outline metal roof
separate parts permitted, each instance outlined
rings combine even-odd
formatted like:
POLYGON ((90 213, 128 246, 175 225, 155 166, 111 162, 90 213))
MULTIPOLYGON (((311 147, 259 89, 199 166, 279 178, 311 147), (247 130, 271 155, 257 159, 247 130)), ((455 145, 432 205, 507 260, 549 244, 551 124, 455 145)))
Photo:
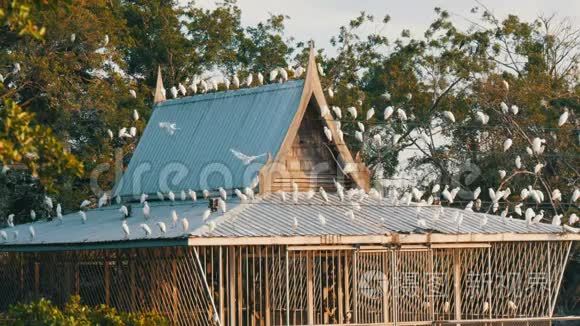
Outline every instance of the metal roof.
POLYGON ((265 86, 199 95, 164 101, 156 106, 126 171, 114 192, 123 196, 138 196, 142 193, 154 194, 158 191, 165 192, 192 188, 194 190, 225 188, 242 188, 249 185, 267 159, 267 155, 260 158, 257 162, 246 166, 230 152, 231 148, 248 155, 257 155, 265 153, 276 155, 299 106, 304 84, 304 80, 296 80, 283 83, 270 84, 265 86), (159 126, 160 122, 176 123, 177 130, 171 135, 159 126))
POLYGON ((317 193, 313 199, 306 199, 306 194, 300 193, 297 205, 290 200, 282 202, 278 194, 272 194, 250 202, 241 202, 236 198, 228 199, 227 213, 213 212, 207 222, 202 221, 202 214, 207 208, 207 202, 203 200, 193 203, 189 201, 171 203, 167 201, 150 203, 152 216, 147 220, 143 217, 141 204, 133 204, 132 216, 127 219, 131 234, 126 239, 121 227, 122 219, 117 206, 87 211, 88 221, 84 225, 78 213, 65 215, 63 223, 42 221, 4 229, 10 237, 7 241, 0 240, 0 250, 16 250, 36 244, 35 250, 53 245, 75 245, 79 247, 121 247, 170 245, 176 241, 187 246, 187 237, 209 238, 232 237, 282 237, 332 235, 351 236, 382 235, 394 233, 407 234, 497 234, 502 233, 525 234, 556 234, 563 233, 562 227, 544 223, 529 225, 521 219, 504 219, 495 215, 487 215, 488 223, 483 227, 479 224, 485 214, 445 207, 441 212, 441 206, 393 206, 385 200, 379 201, 367 198, 359 202, 360 210, 356 209, 351 202, 341 202, 335 194, 328 194, 330 202, 325 202, 317 193), (186 233, 179 222, 174 228, 171 221, 172 209, 176 211, 180 219, 187 218, 190 226, 186 233), (144 222, 154 231, 148 237, 140 227, 144 222), (167 233, 162 234, 156 223, 162 221, 167 225, 167 233), (30 239, 28 227, 34 225, 36 235, 35 239, 30 239), (463 222, 459 227, 454 219, 457 214, 463 214, 463 222), (427 222, 427 228, 419 228, 417 222, 420 217, 427 222), (352 209, 356 217, 352 219, 344 213, 352 209), (217 226, 211 232, 207 224, 211 220, 217 226), (12 231, 18 231, 19 239, 14 240, 12 231), (325 217, 326 224, 320 223, 319 214, 325 217), (298 227, 293 227, 294 216, 298 222, 298 227))

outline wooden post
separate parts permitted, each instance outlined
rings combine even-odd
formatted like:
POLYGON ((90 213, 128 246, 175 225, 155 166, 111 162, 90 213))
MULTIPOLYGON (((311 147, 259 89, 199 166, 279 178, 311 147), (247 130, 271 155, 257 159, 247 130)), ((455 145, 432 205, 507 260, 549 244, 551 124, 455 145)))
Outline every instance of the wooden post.
MULTIPOLYGON (((353 265, 350 264, 351 259, 350 259, 352 252, 349 251, 349 254, 345 256, 344 272, 345 296, 345 305, 347 312, 350 312, 350 286, 349 271, 349 267, 353 265)), ((352 311, 351 314, 352 316, 352 311)))
MULTIPOLYGON (((271 306, 270 301, 271 297, 270 296, 270 291, 269 270, 269 266, 274 266, 275 262, 274 261, 274 255, 270 256, 271 260, 268 262, 268 251, 266 248, 266 263, 264 264, 265 274, 265 319, 266 325, 270 325, 270 318, 271 320, 270 311, 271 306)), ((260 255, 260 259, 261 257, 262 247, 259 247, 260 255)), ((281 286, 281 284, 276 284, 275 287, 281 286)), ((279 264, 279 260, 275 263, 279 264)), ((261 301, 261 298, 257 299, 261 301)))
POLYGON ((313 256, 309 251, 307 254, 307 288, 308 318, 308 325, 314 325, 314 295, 313 272, 313 256))
POLYGON ((110 304, 110 271, 109 266, 106 255, 105 253, 104 266, 104 278, 105 298, 105 303, 108 307, 110 304))
POLYGON ((461 268, 460 253, 460 249, 453 249, 454 259, 454 284, 455 306, 455 320, 462 320, 461 309, 461 268))
POLYGON ((35 289, 35 298, 38 299, 40 295, 40 264, 39 262, 35 262, 34 265, 34 271, 35 289))
POLYGON ((219 248, 219 309, 220 319, 221 325, 225 325, 226 321, 224 313, 225 313, 224 306, 225 303, 224 298, 224 286, 223 281, 224 283, 223 270, 224 266, 223 261, 223 248, 221 245, 219 248))
POLYGON ((286 324, 290 326, 290 283, 289 276, 290 278, 289 271, 289 254, 287 246, 286 248, 286 312, 287 310, 286 319, 286 324))
POLYGON ((384 313, 383 320, 384 323, 387 323, 389 319, 388 293, 388 289, 387 272, 389 269, 388 260, 389 262, 388 256, 388 252, 381 252, 381 253, 383 260, 382 286, 383 306, 384 313))
POLYGON ((230 325, 236 325, 236 308, 235 310, 236 304, 236 272, 235 274, 237 263, 236 265, 235 252, 235 247, 228 247, 229 265, 228 263, 229 285, 229 294, 230 298, 229 303, 230 321, 230 325))
POLYGON ((343 287, 343 283, 341 282, 342 278, 342 261, 341 263, 342 257, 342 251, 338 251, 338 274, 337 278, 338 290, 338 320, 339 324, 343 324, 344 310, 343 302, 344 300, 343 287))

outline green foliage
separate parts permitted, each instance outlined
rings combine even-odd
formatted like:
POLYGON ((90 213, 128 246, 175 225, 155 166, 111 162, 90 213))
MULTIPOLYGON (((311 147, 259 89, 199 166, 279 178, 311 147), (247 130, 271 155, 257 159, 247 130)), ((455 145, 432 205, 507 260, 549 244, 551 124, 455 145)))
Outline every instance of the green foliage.
POLYGON ((115 326, 137 326, 160 325, 168 325, 167 320, 158 314, 150 313, 137 314, 135 313, 122 313, 113 308, 102 305, 95 307, 91 307, 81 304, 79 296, 72 296, 62 310, 57 307, 48 300, 42 299, 32 303, 12 305, 4 317, 4 319, 11 321, 13 325, 47 325, 71 326, 92 325, 115 326))

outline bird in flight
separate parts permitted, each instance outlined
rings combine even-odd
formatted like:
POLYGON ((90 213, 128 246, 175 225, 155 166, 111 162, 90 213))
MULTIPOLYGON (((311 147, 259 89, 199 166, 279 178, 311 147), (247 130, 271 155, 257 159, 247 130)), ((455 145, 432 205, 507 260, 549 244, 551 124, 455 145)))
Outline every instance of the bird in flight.
POLYGON ((230 149, 230 150, 234 156, 240 160, 241 160, 244 165, 248 165, 257 159, 266 155, 266 153, 261 154, 256 156, 249 156, 238 151, 233 149, 230 149))

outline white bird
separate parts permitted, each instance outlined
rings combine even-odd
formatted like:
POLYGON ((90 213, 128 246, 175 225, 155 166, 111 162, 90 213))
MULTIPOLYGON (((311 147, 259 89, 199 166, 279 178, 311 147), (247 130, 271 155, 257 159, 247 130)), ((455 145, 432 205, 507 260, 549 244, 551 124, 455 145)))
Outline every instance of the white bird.
POLYGON ((234 75, 232 78, 232 83, 235 88, 239 88, 240 86, 240 81, 238 77, 236 76, 238 75, 234 75))
POLYGON ((129 216, 128 209, 127 207, 123 205, 123 206, 120 207, 119 211, 123 214, 123 218, 127 218, 129 216))
POLYGON ((203 198, 206 199, 210 196, 210 192, 206 189, 205 188, 202 192, 203 198))
POLYGON ((387 106, 389 107, 386 107, 383 114, 384 116, 384 120, 388 120, 392 115, 394 111, 394 108, 391 106, 387 106))
POLYGON ((504 179, 506 175, 506 171, 504 170, 500 170, 498 171, 500 178, 500 180, 504 179))
POLYGON ((443 309, 444 313, 448 313, 450 309, 450 302, 448 301, 447 300, 444 304, 444 305, 443 309))
POLYGON ((515 165, 517 169, 521 169, 522 168, 521 157, 519 156, 517 156, 515 160, 515 165))
POLYGON ((400 108, 398 109, 397 110, 397 114, 398 118, 402 121, 406 121, 407 120, 407 116, 404 110, 400 108))
POLYGON ((175 202, 175 194, 171 191, 168 192, 168 197, 170 201, 175 202))
POLYGON ((323 187, 320 187, 319 190, 319 192, 323 200, 328 203, 329 201, 328 195, 327 194, 323 187))
POLYGON ((481 192, 481 187, 477 187, 474 191, 473 195, 473 199, 475 200, 478 199, 479 196, 481 192))
POLYGON ((181 190, 180 193, 180 197, 181 201, 183 201, 187 200, 187 196, 184 190, 181 190))
POLYGON ((453 199, 450 192, 449 191, 449 186, 447 185, 445 185, 444 189, 441 193, 441 196, 450 203, 453 203, 453 199))
POLYGON ((509 108, 507 104, 503 102, 501 102, 501 105, 500 103, 502 113, 507 114, 509 113, 509 108))
POLYGON ((30 224, 29 229, 30 240, 34 240, 36 237, 36 232, 33 226, 31 225, 30 224))
POLYGON ((332 109, 335 115, 338 119, 342 119, 342 113, 341 108, 337 106, 333 106, 332 109))
POLYGON ((533 219, 533 224, 537 224, 540 223, 544 216, 544 210, 540 210, 540 213, 536 215, 533 219))
POLYGON ((130 95, 134 98, 137 98, 137 95, 135 90, 131 89, 129 91, 130 95))
POLYGON ((347 112, 354 118, 352 119, 356 119, 358 114, 356 108, 352 106, 347 108, 347 112))
POLYGON ((253 75, 250 73, 247 77, 245 83, 246 86, 249 87, 250 87, 253 81, 253 75))
POLYGON ((561 218, 564 216, 560 215, 554 215, 552 220, 551 224, 557 226, 561 226, 562 223, 561 218))
POLYGON ((568 108, 565 108, 564 111, 559 118, 558 125, 560 127, 566 123, 569 117, 569 112, 568 108))
POLYGON ((130 134, 131 138, 133 138, 137 136, 137 131, 136 127, 130 127, 129 132, 129 136, 130 134))
POLYGON ((439 192, 440 188, 440 185, 438 184, 436 184, 432 187, 431 192, 433 194, 439 192))
POLYGON ((270 77, 270 82, 274 82, 276 79, 279 73, 279 70, 277 69, 275 69, 271 71, 270 74, 269 79, 270 77))
POLYGON ((508 307, 512 310, 517 310, 518 307, 517 306, 513 301, 509 300, 508 303, 508 307))
POLYGON ((57 218, 62 221, 62 208, 60 203, 58 204, 57 205, 56 210, 57 218))
POLYGON ((324 126, 324 133, 329 142, 332 142, 332 133, 330 129, 328 127, 324 126))
POLYGON ((278 192, 280 196, 281 201, 284 202, 286 201, 286 192, 285 192, 281 190, 278 191, 278 192))
POLYGON ((476 116, 478 121, 479 121, 484 125, 488 124, 489 120, 489 116, 486 114, 480 111, 478 111, 477 113, 476 111, 476 116))
POLYGON ((510 85, 509 87, 509 83, 505 80, 501 81, 503 82, 503 85, 506 89, 506 91, 509 91, 510 85))
POLYGON ((576 188, 575 189, 571 197, 571 202, 573 202, 573 203, 577 201, 580 197, 580 189, 576 188))
POLYGON ((74 33, 72 33, 70 37, 70 41, 73 43, 75 42, 76 38, 76 34, 74 33))
POLYGON ((8 238, 8 233, 7 235, 6 231, 2 230, 0 230, 0 236, 5 242, 8 238))
POLYGON ((331 113, 330 112, 330 111, 327 105, 323 105, 321 106, 320 107, 320 114, 322 118, 324 118, 331 113))
POLYGON ((9 214, 7 220, 8 226, 12 228, 14 227, 14 218, 15 214, 9 214))
POLYGON ((187 94, 187 90, 185 86, 181 83, 178 83, 178 91, 183 95, 181 96, 186 96, 187 94))
POLYGON ((519 109, 516 105, 512 105, 510 109, 511 112, 515 115, 517 115, 519 111, 519 109))
POLYGON ((106 205, 108 201, 109 198, 107 194, 106 193, 102 193, 104 194, 99 198, 97 207, 100 208, 106 205))
POLYGON ((126 220, 122 222, 122 229, 126 240, 129 237, 130 233, 130 231, 126 220))
POLYGON ((522 210, 521 208, 523 204, 521 203, 517 204, 514 208, 514 212, 520 216, 522 216, 522 210))
POLYGON ((222 213, 226 213, 227 211, 226 202, 220 198, 219 200, 218 198, 218 206, 222 213))
POLYGON ((107 128, 107 133, 111 140, 114 138, 114 134, 112 130, 108 129, 107 128))
POLYGON ((263 75, 259 72, 258 72, 257 76, 259 84, 262 85, 263 85, 263 81, 264 79, 263 75))
POLYGON ((176 123, 166 122, 160 122, 159 125, 160 128, 165 130, 169 135, 174 135, 176 130, 178 130, 181 128, 177 128, 176 123))
POLYGON ((468 211, 472 211, 472 206, 473 208, 474 203, 475 202, 471 201, 465 206, 464 210, 468 211))
POLYGON ((187 218, 183 218, 181 221, 182 228, 183 232, 187 232, 189 228, 189 220, 188 222, 187 218))
POLYGON ((482 227, 482 228, 486 226, 488 222, 488 216, 487 214, 483 214, 483 216, 481 218, 480 223, 480 227, 482 227))
POLYGON ((509 138, 505 140, 503 144, 503 151, 505 152, 511 147, 513 142, 512 139, 509 138))
POLYGON ((334 96, 334 92, 332 88, 330 86, 327 90, 327 93, 330 98, 333 98, 334 96))
POLYGON ((81 210, 82 209, 87 207, 92 203, 88 200, 83 200, 80 205, 81 210))
POLYGON ((166 234, 166 224, 163 222, 158 222, 155 224, 159 227, 160 231, 162 234, 166 234))
POLYGON ((325 74, 321 64, 319 63, 321 62, 317 63, 317 65, 318 71, 321 76, 325 76, 325 74))
POLYGON ((311 189, 306 193, 306 199, 308 200, 312 199, 315 195, 315 191, 311 189))
POLYGON ((483 307, 483 313, 486 313, 489 309, 489 302, 485 301, 487 302, 484 302, 483 307))
POLYGON ((209 209, 207 209, 203 212, 202 217, 202 221, 204 221, 204 222, 209 218, 211 214, 211 210, 209 209))
POLYGON ((85 212, 81 210, 80 212, 79 210, 79 214, 81 218, 83 224, 85 224, 87 220, 87 216, 85 212))
POLYGON ((140 228, 144 231, 145 235, 145 237, 147 237, 151 235, 152 234, 152 230, 151 229, 147 224, 143 223, 141 225, 140 223, 140 228))
MULTIPOLYGON (((305 71, 305 69, 301 66, 299 66, 295 71, 294 78, 300 78, 305 71)), ((331 91, 332 91, 329 87, 329 95, 332 99, 331 91)))
POLYGON ((174 86, 172 86, 170 90, 171 93, 173 98, 177 98, 178 96, 178 91, 176 87, 174 86))
POLYGON ((322 226, 326 225, 326 221, 325 217, 321 214, 319 212, 318 217, 319 221, 322 226))
POLYGON ((164 197, 163 193, 162 193, 158 191, 159 192, 156 192, 157 197, 160 201, 164 201, 165 197, 164 197))
POLYGON ((366 119, 367 121, 371 119, 374 115, 375 113, 375 109, 374 107, 370 107, 372 108, 368 110, 366 114, 366 119))
POLYGON ((54 206, 53 207, 53 202, 52 198, 48 197, 50 196, 45 196, 44 202, 46 206, 47 206, 49 210, 52 210, 54 206))
POLYGON ((533 139, 532 144, 532 149, 535 154, 541 154, 544 150, 544 145, 546 142, 546 140, 545 139, 541 139, 537 137, 533 139))
POLYGON ((197 197, 196 192, 190 189, 188 191, 189 198, 190 197, 193 202, 197 201, 197 197))
POLYGON ((230 149, 230 150, 235 157, 242 161, 243 165, 248 165, 254 161, 259 158, 268 155, 265 153, 254 156, 250 156, 242 153, 236 150, 232 149, 230 149))
POLYGON ((534 168, 534 173, 536 174, 540 173, 542 169, 544 166, 544 164, 540 163, 538 163, 534 168))
POLYGON ((365 132, 365 127, 363 123, 361 122, 357 122, 358 129, 362 132, 365 132))
POLYGON ((386 92, 381 95, 388 101, 391 99, 391 95, 388 91, 384 91, 386 92))
POLYGON ((360 131, 355 131, 355 139, 362 143, 363 141, 363 133, 360 131))
POLYGON ((253 189, 249 187, 247 187, 244 189, 244 193, 249 200, 253 200, 255 199, 255 195, 253 189))
POLYGON ((532 222, 532 220, 535 216, 536 215, 533 209, 531 208, 527 208, 525 212, 525 219, 530 225, 532 222))
POLYGON ((143 215, 145 219, 149 219, 150 217, 150 207, 146 200, 143 205, 143 215))
POLYGON ((142 204, 146 201, 149 196, 147 194, 143 193, 142 193, 140 197, 140 203, 142 204))
POLYGON ((579 221, 580 219, 575 213, 572 213, 569 218, 569 225, 573 225, 579 221))
POLYGON ((106 34, 104 37, 104 46, 107 46, 109 42, 109 36, 106 34))
POLYGON ((224 77, 223 80, 224 85, 226 90, 229 90, 231 83, 229 79, 224 77))
POLYGON ((405 96, 407 101, 411 101, 413 96, 412 95, 411 93, 407 93, 405 96))
POLYGON ((449 111, 443 111, 443 116, 448 120, 453 123, 455 123, 455 121, 456 121, 453 113, 449 111))
POLYGON ((218 192, 219 190, 219 194, 222 200, 227 200, 227 193, 224 188, 220 187, 219 186, 218 192))
POLYGON ((132 138, 133 136, 128 132, 126 127, 124 127, 119 130, 118 135, 119 138, 132 138))
POLYGON ((33 210, 30 211, 30 216, 33 222, 34 220, 35 222, 36 216, 37 216, 35 211, 33 210))

